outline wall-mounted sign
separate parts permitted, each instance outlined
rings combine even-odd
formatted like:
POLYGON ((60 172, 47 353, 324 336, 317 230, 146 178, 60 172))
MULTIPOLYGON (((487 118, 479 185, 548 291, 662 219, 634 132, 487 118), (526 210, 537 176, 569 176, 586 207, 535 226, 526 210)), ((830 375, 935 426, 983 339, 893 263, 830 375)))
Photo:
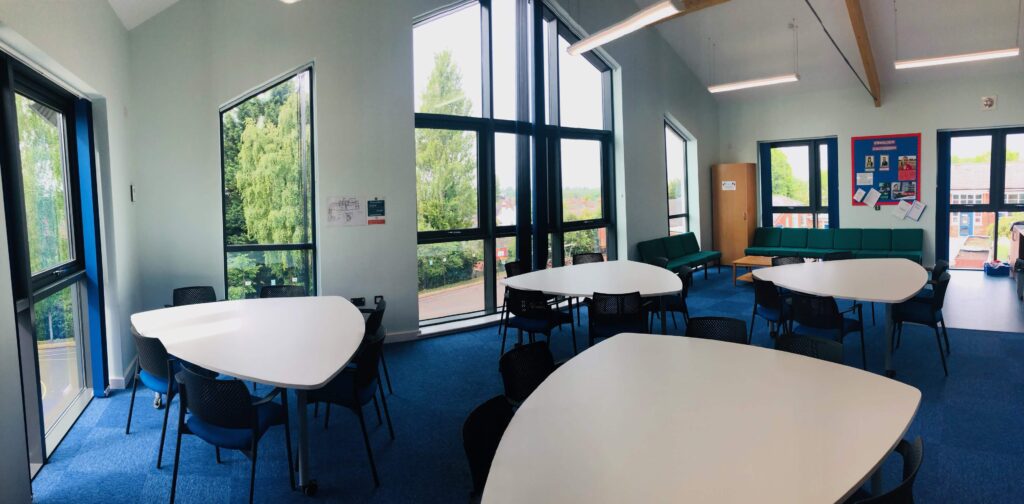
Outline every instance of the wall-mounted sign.
POLYGON ((736 181, 729 181, 723 180, 721 183, 721 189, 724 191, 737 191, 737 185, 736 181))
POLYGON ((366 200, 367 225, 382 225, 386 223, 386 215, 385 202, 384 198, 378 197, 374 197, 371 199, 366 200))
POLYGON ((921 168, 920 149, 921 133, 876 136, 852 137, 851 142, 852 164, 852 189, 854 206, 897 205, 901 201, 920 201, 920 172, 921 168), (878 193, 877 201, 868 202, 864 194, 872 195, 872 189, 878 193), (863 195, 859 199, 856 194, 863 195))

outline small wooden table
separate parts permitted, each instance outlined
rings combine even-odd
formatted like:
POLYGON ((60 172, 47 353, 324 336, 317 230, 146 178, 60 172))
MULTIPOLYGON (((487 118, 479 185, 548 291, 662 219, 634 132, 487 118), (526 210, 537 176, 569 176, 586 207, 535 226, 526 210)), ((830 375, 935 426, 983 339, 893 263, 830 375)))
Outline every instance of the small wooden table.
POLYGON ((772 267, 771 257, 765 256, 745 256, 733 262, 732 267, 732 274, 735 287, 738 281, 753 282, 752 272, 754 267, 772 267), (742 267, 747 268, 748 272, 737 277, 737 267, 742 267))

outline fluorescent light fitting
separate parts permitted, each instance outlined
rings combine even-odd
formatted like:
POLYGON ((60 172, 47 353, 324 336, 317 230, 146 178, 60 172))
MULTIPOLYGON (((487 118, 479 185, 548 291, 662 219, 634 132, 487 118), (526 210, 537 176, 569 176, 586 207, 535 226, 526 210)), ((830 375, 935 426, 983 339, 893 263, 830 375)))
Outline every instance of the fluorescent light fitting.
POLYGON ((624 20, 608 27, 586 38, 571 45, 568 49, 569 54, 575 56, 591 50, 655 23, 682 12, 685 8, 685 0, 664 0, 641 10, 624 20))
POLYGON ((1003 58, 1016 57, 1020 55, 1020 47, 1007 49, 996 50, 962 54, 929 58, 895 61, 895 69, 899 70, 959 63, 987 60, 1003 58))
POLYGON ((736 82, 709 86, 708 91, 712 93, 717 93, 733 91, 757 87, 779 84, 795 82, 799 81, 799 75, 794 73, 772 77, 736 82))
POLYGON ((301 0, 279 0, 283 3, 288 4, 293 4, 298 2, 301 0))

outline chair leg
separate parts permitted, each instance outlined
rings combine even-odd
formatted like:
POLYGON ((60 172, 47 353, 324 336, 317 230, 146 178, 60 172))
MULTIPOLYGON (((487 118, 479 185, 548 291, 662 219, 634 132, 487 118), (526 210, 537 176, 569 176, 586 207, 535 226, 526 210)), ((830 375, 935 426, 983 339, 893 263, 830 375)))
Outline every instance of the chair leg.
POLYGON ((748 344, 752 343, 752 339, 756 317, 756 307, 755 307, 752 313, 752 317, 748 336, 747 343, 748 344))
POLYGON ((182 430, 180 420, 179 423, 179 428, 177 429, 176 440, 176 445, 172 475, 172 483, 170 495, 170 503, 173 504, 175 500, 176 490, 176 485, 178 473, 181 449, 182 430))
POLYGON ((866 355, 865 340, 864 335, 863 324, 861 324, 860 335, 861 348, 862 358, 862 367, 865 371, 867 369, 866 362, 866 355))
POLYGON ((253 438, 251 450, 251 463, 250 484, 250 488, 249 503, 252 504, 254 501, 254 485, 255 481, 257 457, 258 449, 258 443, 254 434, 253 438))
POLYGON ((319 402, 315 402, 317 403, 314 403, 314 418, 317 418, 318 416, 319 406, 319 402))
POLYGON ((939 330, 937 323, 934 328, 938 348, 944 372, 944 375, 948 377, 948 370, 944 352, 943 345, 942 337, 939 330))
POLYGON ((160 469, 162 464, 162 456, 164 445, 167 427, 170 405, 172 401, 173 397, 169 392, 167 398, 167 403, 165 406, 165 412, 162 427, 160 440, 160 444, 158 452, 157 469, 160 469))
POLYGON ((221 464, 221 455, 220 450, 218 446, 215 446, 215 459, 217 464, 221 464))
POLYGON ((393 391, 391 382, 388 367, 382 350, 380 357, 381 357, 381 364, 383 369, 383 373, 386 381, 389 394, 393 394, 393 391))
MULTIPOLYGON (((379 403, 375 394, 372 401, 373 402, 378 420, 378 426, 383 424, 379 403)), ((379 379, 378 382, 379 384, 379 379)))
POLYGON ((381 401, 388 427, 390 436, 393 441, 395 438, 392 422, 386 400, 384 396, 383 391, 381 391, 381 401))
POLYGON ((364 442, 371 468, 375 488, 379 487, 380 485, 376 467, 373 456, 372 449, 368 436, 367 430, 361 406, 356 406, 356 412, 359 419, 364 442))
POLYGON ((949 355, 950 353, 950 345, 949 341, 948 334, 944 320, 940 320, 941 327, 946 347, 946 354, 949 355))
POLYGON ((675 316, 675 312, 671 312, 671 316, 673 321, 673 325, 674 329, 678 329, 678 324, 675 316))
POLYGON ((129 434, 133 412, 136 393, 138 383, 139 379, 137 372, 133 380, 133 384, 128 415, 125 433, 127 435, 129 434))
POLYGON ((871 304, 872 324, 876 325, 875 305, 874 301, 871 304))
POLYGON ((289 412, 287 396, 288 392, 289 391, 285 390, 282 393, 282 405, 285 411, 284 424, 285 441, 288 466, 290 488, 295 491, 295 481, 294 468, 292 464, 292 451, 290 429, 289 412))
POLYGON ((576 339, 575 326, 571 326, 571 335, 574 355, 578 355, 576 339))
POLYGON ((326 404, 325 402, 325 414, 324 429, 327 430, 328 426, 331 408, 331 403, 327 402, 326 404))
POLYGON ((708 277, 708 264, 704 264, 703 271, 704 269, 704 278, 707 279, 708 277))

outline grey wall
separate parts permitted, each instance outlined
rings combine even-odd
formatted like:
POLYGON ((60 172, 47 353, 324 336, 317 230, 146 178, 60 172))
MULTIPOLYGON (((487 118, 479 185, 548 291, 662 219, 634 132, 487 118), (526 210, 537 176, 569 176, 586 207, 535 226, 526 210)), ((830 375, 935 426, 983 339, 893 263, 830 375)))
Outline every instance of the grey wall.
MULTIPOLYGON (((328 197, 347 194, 382 195, 388 199, 389 222, 384 226, 345 228, 318 226, 319 288, 323 295, 364 296, 385 295, 390 301, 388 329, 410 335, 417 329, 412 27, 414 18, 447 3, 443 0, 318 2, 309 0, 288 6, 275 0, 226 0, 218 2, 183 0, 130 32, 132 98, 138 108, 130 120, 137 134, 131 160, 138 169, 138 253, 148 266, 141 270, 143 307, 157 307, 166 302, 172 287, 188 284, 213 284, 223 296, 223 275, 218 107, 278 75, 311 61, 315 62, 316 172, 318 215, 323 215, 328 197)), ((633 256, 636 241, 667 234, 662 123, 669 112, 698 138, 701 166, 709 165, 718 151, 716 105, 657 33, 650 30, 608 46, 607 53, 619 66, 619 191, 621 240, 633 256)), ((635 4, 627 0, 588 1, 585 11, 572 13, 584 28, 595 30, 636 10, 635 4)))
POLYGON ((882 108, 875 108, 868 94, 860 87, 787 96, 769 94, 758 99, 738 100, 721 104, 719 121, 721 143, 720 160, 724 162, 757 162, 757 141, 790 139, 838 135, 840 223, 842 227, 921 228, 925 231, 925 263, 930 264, 934 259, 937 133, 941 129, 989 127, 1024 124, 1024 79, 1019 74, 996 77, 972 78, 965 64, 963 76, 955 81, 939 81, 883 87, 884 102, 882 108), (929 205, 919 222, 895 219, 888 208, 877 211, 868 207, 852 207, 851 196, 850 138, 856 136, 917 132, 922 133, 921 170, 921 201, 929 205), (999 95, 998 110, 984 112, 980 108, 980 97, 999 95))

